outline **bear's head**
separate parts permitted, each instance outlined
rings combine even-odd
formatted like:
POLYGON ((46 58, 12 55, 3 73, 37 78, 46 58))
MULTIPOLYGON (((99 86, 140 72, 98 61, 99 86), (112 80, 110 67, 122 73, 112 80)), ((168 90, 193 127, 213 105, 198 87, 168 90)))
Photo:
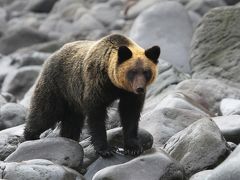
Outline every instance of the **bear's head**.
POLYGON ((120 46, 117 51, 117 61, 115 65, 115 71, 114 76, 115 82, 114 84, 122 89, 132 92, 136 94, 144 94, 146 90, 146 87, 154 81, 157 75, 157 68, 158 60, 160 53, 160 47, 158 46, 154 46, 150 48, 145 50, 135 44, 134 45, 128 46, 120 46))

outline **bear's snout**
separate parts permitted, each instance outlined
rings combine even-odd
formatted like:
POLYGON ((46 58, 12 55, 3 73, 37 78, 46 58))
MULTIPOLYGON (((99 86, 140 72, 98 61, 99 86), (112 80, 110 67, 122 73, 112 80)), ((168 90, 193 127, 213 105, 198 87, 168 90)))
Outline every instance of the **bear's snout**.
POLYGON ((133 92, 136 94, 144 94, 146 89, 146 80, 144 76, 145 75, 136 75, 133 81, 133 92))

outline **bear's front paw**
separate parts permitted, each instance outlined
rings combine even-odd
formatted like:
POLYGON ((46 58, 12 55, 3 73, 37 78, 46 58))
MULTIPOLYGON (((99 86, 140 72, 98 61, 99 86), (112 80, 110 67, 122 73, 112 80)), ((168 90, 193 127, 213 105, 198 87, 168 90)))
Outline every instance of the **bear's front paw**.
POLYGON ((112 156, 113 156, 113 154, 115 150, 113 147, 106 147, 108 148, 100 149, 96 150, 97 154, 104 158, 108 158, 112 156))
POLYGON ((125 142, 124 150, 125 154, 129 155, 136 156, 140 155, 143 151, 143 148, 141 144, 138 139, 130 139, 132 140, 127 140, 129 141, 125 142))

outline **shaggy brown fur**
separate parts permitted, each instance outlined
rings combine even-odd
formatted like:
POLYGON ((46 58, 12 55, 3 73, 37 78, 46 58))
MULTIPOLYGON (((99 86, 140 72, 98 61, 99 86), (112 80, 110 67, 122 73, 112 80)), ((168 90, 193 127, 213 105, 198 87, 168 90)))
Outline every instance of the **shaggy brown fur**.
POLYGON ((93 143, 96 150, 100 155, 105 156, 111 155, 111 150, 108 146, 106 136, 105 123, 107 108, 114 100, 120 99, 119 107, 119 111, 123 128, 125 147, 126 152, 135 155, 141 153, 142 149, 138 141, 137 134, 138 122, 144 101, 146 86, 154 81, 156 74, 156 67, 157 61, 160 51, 159 47, 156 46, 145 51, 135 43, 124 36, 115 34, 116 35, 110 35, 97 41, 79 41, 66 44, 46 61, 37 82, 31 102, 28 118, 25 129, 24 134, 26 140, 37 139, 42 132, 54 126, 57 122, 61 121, 61 135, 78 141, 85 116, 87 119, 93 143))

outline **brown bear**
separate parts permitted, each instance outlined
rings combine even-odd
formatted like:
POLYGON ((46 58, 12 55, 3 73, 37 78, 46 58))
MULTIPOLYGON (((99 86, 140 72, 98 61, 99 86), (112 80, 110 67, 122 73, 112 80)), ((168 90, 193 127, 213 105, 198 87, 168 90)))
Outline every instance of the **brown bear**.
POLYGON ((75 140, 79 140, 79 138, 85 117, 87 120, 92 142, 97 153, 103 157, 112 156, 112 150, 107 143, 105 124, 107 109, 115 99, 119 99, 119 112, 123 129, 125 152, 132 155, 138 155, 143 151, 138 139, 138 124, 145 97, 146 87, 153 82, 157 73, 157 65, 160 52, 160 47, 154 46, 145 50, 127 37, 118 34, 114 34, 105 37, 97 41, 78 41, 66 44, 59 50, 47 59, 43 66, 43 68, 37 81, 31 101, 24 134, 25 140, 30 140, 37 139, 41 133, 50 128, 54 127, 57 122, 61 122, 61 136, 75 140))

